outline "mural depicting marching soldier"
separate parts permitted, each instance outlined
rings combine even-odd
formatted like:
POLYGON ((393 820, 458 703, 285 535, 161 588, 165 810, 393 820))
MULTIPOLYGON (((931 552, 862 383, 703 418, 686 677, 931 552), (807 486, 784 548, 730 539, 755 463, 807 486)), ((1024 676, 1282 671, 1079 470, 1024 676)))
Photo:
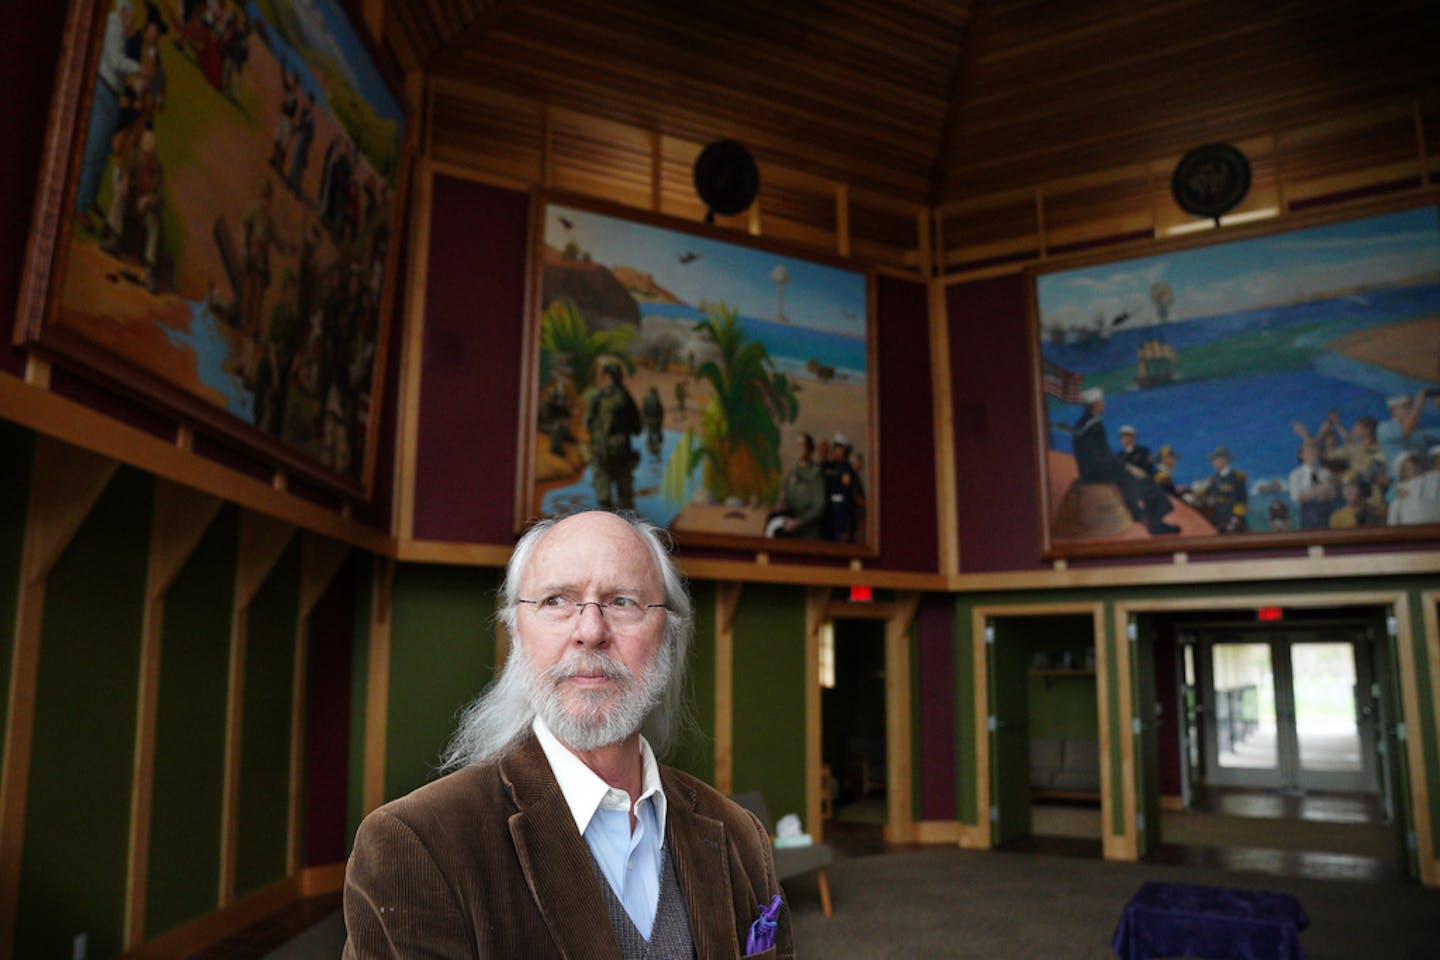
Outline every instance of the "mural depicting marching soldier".
POLYGON ((584 423, 590 435, 592 477, 598 506, 607 510, 634 510, 633 473, 639 455, 631 448, 630 437, 640 434, 642 426, 640 412, 624 383, 623 369, 618 362, 610 361, 603 366, 603 372, 610 382, 593 391, 588 403, 584 423))

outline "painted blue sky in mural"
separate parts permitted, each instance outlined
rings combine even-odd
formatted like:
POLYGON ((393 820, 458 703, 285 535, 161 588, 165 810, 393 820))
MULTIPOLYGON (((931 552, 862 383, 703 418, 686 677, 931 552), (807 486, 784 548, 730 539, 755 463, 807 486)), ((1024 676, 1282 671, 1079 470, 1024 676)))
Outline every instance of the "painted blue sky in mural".
POLYGON ((1042 275, 1037 288, 1041 327, 1088 327, 1098 315, 1110 320, 1125 313, 1130 327, 1159 323, 1149 290, 1158 280, 1167 283, 1175 296, 1166 321, 1179 322, 1354 293, 1359 286, 1411 283, 1440 274, 1440 214, 1433 205, 1395 213, 1216 245, 1199 250, 1192 248, 1154 256, 1042 275))
POLYGON ((599 263, 609 266, 626 266, 649 274, 658 285, 694 307, 703 299, 722 299, 745 316, 774 322, 781 303, 781 290, 773 278, 776 267, 782 265, 789 275, 783 291, 783 310, 788 323, 862 339, 866 336, 866 274, 649 225, 553 204, 548 209, 545 235, 547 243, 560 249, 572 241, 599 263))

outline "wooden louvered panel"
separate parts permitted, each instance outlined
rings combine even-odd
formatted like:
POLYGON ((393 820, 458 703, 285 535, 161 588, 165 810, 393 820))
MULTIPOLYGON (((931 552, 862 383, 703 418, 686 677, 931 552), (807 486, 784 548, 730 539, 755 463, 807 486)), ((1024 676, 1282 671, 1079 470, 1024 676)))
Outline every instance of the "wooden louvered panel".
POLYGON ((1303 129, 1281 135, 1278 139, 1287 179, 1298 182, 1349 174, 1372 167, 1410 163, 1410 175, 1419 177, 1420 170, 1413 111, 1398 110, 1376 117, 1362 116, 1344 125, 1334 124, 1312 130, 1303 129))
POLYGON ((852 191, 849 198, 849 219, 852 255, 867 259, 879 251, 885 251, 883 263, 894 266, 903 265, 907 259, 913 264, 918 256, 920 241, 918 234, 918 219, 921 208, 879 203, 875 197, 852 191))
MULTIPOLYGON (((581 111, 636 126, 657 129, 659 133, 705 142, 731 135, 743 141, 760 160, 769 159, 826 173, 838 168, 839 152, 822 148, 826 142, 856 141, 856 128, 832 109, 825 120, 796 116, 755 103, 746 109, 733 108, 734 99, 718 88, 696 89, 686 82, 681 106, 667 107, 663 112, 663 124, 657 124, 654 94, 647 89, 604 89, 585 77, 582 63, 565 61, 543 68, 538 66, 506 65, 503 74, 526 87, 548 86, 551 98, 581 111), (547 75, 546 69, 558 69, 562 75, 558 78, 547 75)), ((847 144, 847 149, 869 158, 854 164, 854 181, 873 183, 889 189, 897 178, 903 179, 914 193, 922 193, 928 181, 928 160, 924 144, 915 144, 908 153, 900 151, 896 140, 880 137, 847 144)), ((466 71, 479 83, 500 82, 486 72, 492 65, 466 61, 466 71)))
POLYGON ((1047 249, 1153 229, 1152 182, 1146 166, 1133 166, 1121 169, 1114 178, 1068 191, 1044 191, 1042 200, 1047 249))
POLYGON ((1036 256, 1040 251, 1037 207, 1034 196, 1021 195, 995 203, 945 212, 940 217, 940 240, 943 252, 942 264, 951 268, 980 265, 1021 255, 1036 256))
POLYGON ((560 189, 589 194, 644 209, 650 206, 652 194, 652 154, 649 137, 643 132, 620 124, 586 117, 567 111, 552 111, 547 185, 560 189))
POLYGON ((543 178, 545 146, 545 122, 543 110, 531 101, 470 89, 459 90, 436 84, 431 104, 431 153, 436 159, 468 166, 509 179, 538 184, 543 178))
POLYGON ((758 197, 762 218, 763 235, 804 241, 807 245, 837 253, 836 185, 787 174, 772 168, 762 180, 758 197))

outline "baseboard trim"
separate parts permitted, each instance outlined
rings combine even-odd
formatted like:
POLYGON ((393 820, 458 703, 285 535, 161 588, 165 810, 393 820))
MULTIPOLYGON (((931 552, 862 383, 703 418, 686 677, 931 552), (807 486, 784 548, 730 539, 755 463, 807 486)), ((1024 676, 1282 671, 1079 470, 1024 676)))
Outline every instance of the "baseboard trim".
POLYGON ((992 847, 990 826, 988 822, 980 825, 973 825, 961 824, 959 830, 959 845, 966 849, 986 850, 992 847))
POLYGON ((301 897, 310 897, 334 892, 343 889, 346 866, 346 862, 341 862, 315 867, 303 868, 299 874, 299 893, 301 897))
POLYGON ((960 840, 961 826, 958 821, 935 821, 924 820, 915 822, 913 829, 913 836, 914 842, 922 844, 958 844, 960 840))
POLYGON ((249 926, 301 898, 333 892, 342 888, 346 865, 342 863, 307 868, 252 892, 226 906, 197 918, 137 947, 122 955, 125 960, 162 960, 179 956, 188 956, 249 926))

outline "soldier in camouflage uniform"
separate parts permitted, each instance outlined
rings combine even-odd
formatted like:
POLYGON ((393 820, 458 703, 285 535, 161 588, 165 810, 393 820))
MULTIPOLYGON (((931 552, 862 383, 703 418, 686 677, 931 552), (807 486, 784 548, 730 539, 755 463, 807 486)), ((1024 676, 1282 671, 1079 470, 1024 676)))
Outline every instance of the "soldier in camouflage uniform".
POLYGON ((787 515, 779 532, 783 535, 812 539, 824 538, 824 520, 827 501, 824 477, 819 466, 814 461, 815 443, 811 434, 802 432, 797 438, 798 460, 786 476, 780 506, 787 515))
POLYGON ((588 401, 585 424, 590 436, 592 477, 598 507, 607 510, 634 510, 633 471, 639 456, 631 449, 630 437, 641 433, 641 416, 633 398, 623 384, 623 371, 618 363, 608 362, 603 371, 610 382, 594 391, 588 401))

